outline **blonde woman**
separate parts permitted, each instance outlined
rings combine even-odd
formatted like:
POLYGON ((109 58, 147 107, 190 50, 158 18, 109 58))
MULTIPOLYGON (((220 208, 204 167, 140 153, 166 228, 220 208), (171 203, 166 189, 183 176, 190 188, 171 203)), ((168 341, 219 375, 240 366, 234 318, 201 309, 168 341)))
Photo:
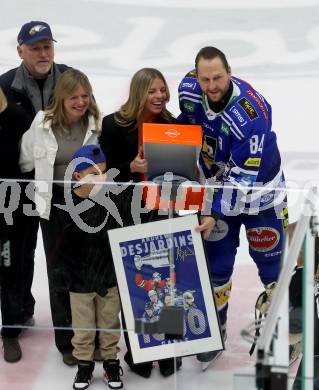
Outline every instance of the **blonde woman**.
POLYGON ((36 115, 30 128, 24 135, 21 143, 20 167, 23 172, 35 171, 35 180, 45 180, 44 188, 36 189, 36 206, 39 213, 47 264, 52 319, 54 327, 63 327, 68 329, 55 329, 55 340, 58 350, 62 353, 64 364, 75 365, 76 361, 72 354, 72 347, 71 340, 73 333, 71 329, 71 316, 67 274, 58 255, 59 243, 63 239, 62 234, 65 218, 64 212, 52 205, 64 203, 64 193, 63 182, 52 184, 52 181, 63 181, 66 169, 72 158, 73 153, 84 144, 96 144, 101 126, 99 110, 94 100, 90 83, 86 75, 75 69, 69 69, 63 73, 57 82, 52 103, 45 111, 41 111, 36 115))
MULTIPOLYGON (((143 158, 142 151, 139 146, 139 134, 144 122, 165 123, 173 123, 177 121, 167 109, 166 105, 170 97, 168 85, 162 73, 156 69, 152 68, 143 68, 136 72, 131 80, 130 87, 129 96, 127 100, 121 107, 119 111, 111 114, 103 118, 100 142, 101 147, 106 156, 106 160, 108 168, 116 168, 120 171, 115 180, 126 181, 132 180, 136 182, 142 181, 142 175, 147 172, 147 160, 143 158)), ((139 375, 148 378, 151 374, 153 363, 151 362, 136 364, 133 363, 127 332, 123 332, 128 350, 123 358, 133 371, 139 375)), ((174 363, 174 359, 166 359, 159 362, 160 372, 165 376, 169 376, 175 372, 174 363)), ((131 195, 132 187, 128 188, 128 202, 131 195)), ((181 365, 181 359, 177 358, 177 370, 181 365)), ((152 214, 143 217, 144 221, 149 220, 152 214)), ((125 322, 123 317, 123 326, 125 329, 125 322)))
POLYGON ((176 119, 172 115, 167 109, 166 105, 170 98, 168 86, 166 81, 159 70, 151 68, 143 68, 135 73, 131 81, 130 86, 129 96, 126 102, 121 106, 120 110, 103 118, 102 129, 100 140, 101 147, 106 155, 108 168, 116 167, 120 172, 116 180, 123 181, 133 180, 137 182, 141 180, 141 174, 147 173, 147 162, 143 157, 138 145, 139 141, 138 138, 144 122, 165 123, 176 123, 176 119))
MULTIPOLYGON (((0 301, 2 324, 1 334, 3 342, 4 359, 8 362, 15 362, 21 359, 22 354, 18 339, 18 337, 21 331, 21 327, 13 327, 16 325, 22 325, 24 322, 24 312, 26 301, 29 303, 26 291, 26 284, 25 271, 28 265, 25 254, 28 241, 28 234, 26 231, 32 218, 24 216, 22 207, 23 201, 24 186, 18 182, 6 182, 6 179, 17 179, 21 178, 21 174, 18 163, 19 159, 19 145, 22 135, 30 127, 30 121, 28 116, 22 108, 8 102, 1 88, 0 89, 0 133, 1 137, 0 148, 0 175, 1 191, 7 191, 11 198, 18 197, 14 200, 19 202, 17 209, 12 213, 13 220, 10 222, 4 218, 4 214, 0 215, 0 271, 1 278, 0 301), (6 190, 7 187, 12 189, 6 190)), ((2 192, 1 196, 3 199, 4 195, 2 192)))

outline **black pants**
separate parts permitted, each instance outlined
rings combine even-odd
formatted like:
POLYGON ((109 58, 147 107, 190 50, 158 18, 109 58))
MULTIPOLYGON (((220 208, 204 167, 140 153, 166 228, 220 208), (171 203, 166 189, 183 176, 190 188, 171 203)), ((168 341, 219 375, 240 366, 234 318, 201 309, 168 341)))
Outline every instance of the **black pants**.
POLYGON ((13 214, 13 226, 7 225, 3 218, 1 222, 0 240, 2 244, 2 250, 5 249, 3 246, 9 245, 10 260, 8 264, 5 260, 5 256, 2 257, 2 262, 0 270, 1 274, 1 295, 0 293, 1 304, 2 326, 1 333, 3 337, 17 337, 21 331, 20 325, 24 323, 29 318, 33 316, 35 301, 31 291, 34 271, 34 255, 36 246, 39 221, 38 217, 31 217, 25 216, 22 212, 22 208, 20 208, 13 214))
MULTIPOLYGON (((34 264, 35 252, 37 244, 37 238, 39 227, 39 217, 25 217, 21 227, 24 232, 24 243, 25 241, 24 250, 23 275, 24 275, 24 289, 23 312, 23 322, 24 322, 34 315, 35 300, 32 294, 32 286, 34 274, 34 264)), ((22 233, 20 237, 21 240, 22 233)))
POLYGON ((49 220, 42 219, 40 221, 46 258, 49 287, 50 306, 55 337, 55 342, 58 349, 61 353, 67 353, 73 350, 71 340, 73 336, 71 310, 70 305, 68 273, 59 253, 59 248, 64 239, 64 228, 66 221, 66 212, 54 206, 53 204, 64 204, 64 197, 63 188, 58 186, 54 185, 51 211, 49 220))

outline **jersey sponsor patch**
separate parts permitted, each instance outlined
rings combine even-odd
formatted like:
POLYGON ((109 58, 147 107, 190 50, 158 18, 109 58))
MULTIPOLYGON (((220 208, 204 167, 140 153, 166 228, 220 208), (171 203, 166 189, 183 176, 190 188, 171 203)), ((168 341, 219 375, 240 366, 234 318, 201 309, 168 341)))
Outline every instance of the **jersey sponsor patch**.
POLYGON ((186 101, 184 101, 184 108, 186 112, 194 113, 195 111, 195 103, 190 102, 186 101))
POLYGON ((243 98, 238 101, 239 104, 244 110, 247 114, 250 119, 252 120, 258 118, 258 114, 255 109, 252 105, 246 98, 243 98))
POLYGON ((289 222, 289 218, 288 209, 286 206, 284 209, 283 207, 282 214, 282 221, 283 229, 286 230, 288 226, 289 222))
POLYGON ((223 121, 221 128, 221 132, 228 136, 230 131, 230 129, 223 121))
POLYGON ((218 220, 214 228, 210 234, 207 240, 215 242, 215 241, 219 241, 226 237, 228 233, 229 229, 229 228, 228 224, 224 221, 222 220, 218 220))
POLYGON ((220 310, 224 307, 225 307, 229 299, 230 294, 232 286, 232 282, 230 279, 227 283, 221 286, 214 286, 214 293, 217 306, 218 310, 220 310))
POLYGON ((203 121, 202 124, 202 126, 206 129, 207 129, 212 132, 214 132, 214 129, 210 124, 203 121))
POLYGON ((256 178, 257 178, 256 174, 251 174, 247 173, 239 168, 240 167, 235 167, 238 169, 230 170, 227 174, 228 176, 230 181, 238 184, 242 186, 252 186, 256 182, 256 178))
POLYGON ((193 89, 193 91, 196 87, 196 81, 194 82, 184 82, 181 84, 181 88, 186 88, 193 89))
POLYGON ((273 202, 275 195, 274 191, 273 191, 269 193, 261 196, 260 201, 260 205, 263 206, 268 205, 266 204, 271 204, 273 202))
POLYGON ((239 122, 241 126, 243 126, 247 123, 238 110, 233 106, 230 108, 230 112, 231 112, 235 115, 239 122))
POLYGON ((279 241, 280 237, 278 230, 270 227, 261 227, 257 228, 247 229, 246 235, 251 249, 258 252, 266 252, 270 251, 275 248, 279 241))
POLYGON ((282 251, 274 251, 276 252, 267 253, 266 252, 265 257, 271 257, 280 256, 282 253, 282 251))
POLYGON ((250 167, 260 167, 261 159, 262 158, 253 158, 252 157, 248 158, 245 162, 244 165, 250 167))

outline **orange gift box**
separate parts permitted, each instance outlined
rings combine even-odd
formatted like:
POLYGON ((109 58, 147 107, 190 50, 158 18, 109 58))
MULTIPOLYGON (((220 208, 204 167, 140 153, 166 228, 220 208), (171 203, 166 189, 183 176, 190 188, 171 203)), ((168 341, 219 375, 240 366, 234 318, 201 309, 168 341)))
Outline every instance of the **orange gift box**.
POLYGON ((144 152, 144 156, 147 160, 149 169, 147 175, 149 180, 159 176, 163 175, 167 172, 173 172, 174 176, 184 178, 189 183, 179 184, 175 200, 168 200, 166 195, 161 197, 161 185, 146 183, 143 189, 143 199, 145 203, 145 207, 149 209, 166 209, 170 207, 176 210, 202 210, 205 192, 205 188, 198 186, 199 172, 197 166, 198 158, 202 144, 202 131, 201 126, 195 125, 166 124, 143 123, 142 139, 144 152))

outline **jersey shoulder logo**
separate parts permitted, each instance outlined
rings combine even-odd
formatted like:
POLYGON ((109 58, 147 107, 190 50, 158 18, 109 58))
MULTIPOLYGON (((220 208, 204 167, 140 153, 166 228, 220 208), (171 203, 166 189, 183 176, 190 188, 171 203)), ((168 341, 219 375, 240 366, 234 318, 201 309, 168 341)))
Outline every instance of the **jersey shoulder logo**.
POLYGON ((258 114, 254 107, 252 105, 246 98, 243 98, 239 100, 238 103, 244 110, 247 114, 250 119, 253 120, 257 118, 258 118, 258 114))
POLYGON ((185 77, 188 77, 197 78, 196 71, 197 70, 193 69, 187 73, 185 77))
POLYGON ((184 108, 186 112, 194 113, 195 111, 195 103, 187 101, 184 101, 184 108))
POLYGON ((220 128, 221 133, 223 133, 228 136, 230 131, 230 128, 223 122, 222 121, 221 130, 220 128))

